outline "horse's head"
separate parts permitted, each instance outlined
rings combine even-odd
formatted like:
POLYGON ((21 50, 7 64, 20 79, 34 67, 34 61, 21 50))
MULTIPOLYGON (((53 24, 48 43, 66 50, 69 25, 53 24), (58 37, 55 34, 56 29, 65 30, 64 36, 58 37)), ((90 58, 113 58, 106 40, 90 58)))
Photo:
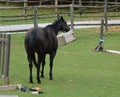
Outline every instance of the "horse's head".
POLYGON ((60 31, 67 32, 71 29, 70 28, 67 24, 63 17, 61 16, 62 17, 58 18, 58 26, 60 30, 60 31))

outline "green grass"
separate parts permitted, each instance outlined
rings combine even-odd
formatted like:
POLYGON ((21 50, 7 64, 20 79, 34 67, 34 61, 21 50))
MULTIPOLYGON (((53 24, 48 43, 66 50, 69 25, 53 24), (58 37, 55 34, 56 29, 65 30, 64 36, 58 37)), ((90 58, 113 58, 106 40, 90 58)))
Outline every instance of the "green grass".
MULTIPOLYGON (((38 86, 43 88, 43 94, 39 95, 34 95, 30 93, 32 92, 22 92, 18 90, 6 91, 0 91, 0 94, 8 94, 17 95, 20 97, 39 97, 37 96, 46 97, 119 97, 120 93, 120 83, 119 85, 120 79, 120 72, 119 74, 120 68, 120 59, 119 61, 120 56, 116 54, 113 54, 101 52, 95 52, 94 49, 98 44, 99 34, 99 29, 93 28, 91 29, 78 29, 74 31, 77 33, 77 40, 64 46, 59 46, 58 51, 54 61, 53 75, 54 79, 53 81, 48 80, 49 78, 48 74, 49 72, 49 56, 47 56, 45 70, 45 77, 46 78, 42 79, 41 78, 42 84, 37 84, 36 79, 36 72, 35 67, 33 70, 34 84, 30 84, 28 83, 29 73, 28 63, 26 58, 26 54, 24 48, 24 34, 14 35, 11 36, 11 51, 10 70, 10 84, 21 84, 29 88, 38 86)), ((103 35, 105 40, 103 45, 105 49, 107 49, 120 50, 119 40, 120 38, 120 34, 117 30, 113 32, 115 33, 111 32, 107 35, 103 35)))

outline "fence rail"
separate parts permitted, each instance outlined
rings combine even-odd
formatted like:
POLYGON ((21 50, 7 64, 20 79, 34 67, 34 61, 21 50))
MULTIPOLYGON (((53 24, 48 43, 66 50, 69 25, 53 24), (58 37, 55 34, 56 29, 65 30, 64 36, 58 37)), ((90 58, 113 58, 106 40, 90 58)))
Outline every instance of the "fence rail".
MULTIPOLYGON (((105 7, 106 6, 85 6, 73 5, 73 8, 76 8, 81 9, 81 12, 82 14, 86 13, 90 14, 88 13, 93 13, 94 14, 95 13, 96 14, 96 11, 88 11, 90 12, 86 11, 83 11, 82 9, 89 9, 87 8, 92 9, 96 8, 94 9, 101 9, 101 11, 99 10, 97 13, 100 12, 98 13, 102 12, 103 12, 103 11, 105 7)), ((27 15, 27 10, 32 9, 35 7, 33 6, 28 6, 26 7, 0 7, 0 10, 16 10, 14 9, 18 10, 16 9, 22 9, 24 14, 23 15, 23 16, 34 16, 31 14, 32 15, 27 15)), ((52 9, 59 8, 57 9, 64 8, 70 8, 70 5, 58 5, 60 6, 48 5, 47 6, 45 5, 41 6, 37 6, 37 8, 54 8, 52 9)), ((113 8, 118 7, 120 8, 120 5, 111 5, 106 7, 109 9, 106 11, 109 11, 113 9, 113 8), (110 9, 111 7, 112 9, 110 9)), ((68 14, 71 12, 56 12, 54 13, 61 14, 68 14)), ((11 18, 12 16, 5 16, 1 15, 0 17, 2 18, 6 18, 7 17, 11 18)), ((13 17, 21 17, 22 15, 19 15, 15 16, 17 15, 14 16, 13 14, 13 17)), ((80 12, 79 10, 78 12, 74 12, 74 14, 76 14, 80 12)), ((41 15, 43 14, 39 14, 37 15, 41 15)))
MULTIPOLYGON (((0 2, 2 2, 9 3, 7 2, 12 3, 41 3, 45 1, 39 1, 41 0, 37 1, 31 0, 32 1, 28 0, 30 1, 26 0, 0 0, 0 2)), ((85 1, 81 0, 81 3, 84 4, 103 4, 104 6, 105 2, 103 1, 87 1, 83 0, 85 1)), ((57 0, 57 2, 63 2, 64 5, 64 1, 65 2, 69 4, 73 3, 74 4, 79 4, 79 1, 74 1, 76 0, 72 1, 73 0, 69 1, 65 1, 57 0)), ((118 0, 114 1, 110 1, 108 0, 108 4, 120 4, 120 1, 119 0, 117 1, 118 0)), ((48 0, 48 1, 49 1, 50 0, 48 0)))

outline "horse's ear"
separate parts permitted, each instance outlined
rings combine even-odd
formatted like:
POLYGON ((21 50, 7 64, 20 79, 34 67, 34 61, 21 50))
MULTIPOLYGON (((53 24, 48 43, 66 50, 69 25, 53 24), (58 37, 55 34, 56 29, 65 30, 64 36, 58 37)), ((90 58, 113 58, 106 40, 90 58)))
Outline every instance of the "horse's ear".
POLYGON ((64 20, 64 19, 61 15, 61 20, 65 21, 64 20))

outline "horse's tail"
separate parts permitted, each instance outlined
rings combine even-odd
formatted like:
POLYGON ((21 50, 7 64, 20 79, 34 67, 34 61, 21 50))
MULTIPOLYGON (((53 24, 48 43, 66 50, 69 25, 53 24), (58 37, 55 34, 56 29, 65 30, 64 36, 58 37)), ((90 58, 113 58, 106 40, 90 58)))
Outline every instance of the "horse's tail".
MULTIPOLYGON (((37 65, 35 53, 33 46, 34 48, 34 45, 30 45, 26 37, 25 42, 25 49, 27 54, 28 60, 29 62, 33 62, 36 68, 37 68, 37 65)), ((31 44, 32 44, 32 43, 31 42, 31 44)))
POLYGON ((34 50, 26 50, 28 59, 29 62, 33 62, 33 63, 37 69, 37 63, 35 54, 34 50))

